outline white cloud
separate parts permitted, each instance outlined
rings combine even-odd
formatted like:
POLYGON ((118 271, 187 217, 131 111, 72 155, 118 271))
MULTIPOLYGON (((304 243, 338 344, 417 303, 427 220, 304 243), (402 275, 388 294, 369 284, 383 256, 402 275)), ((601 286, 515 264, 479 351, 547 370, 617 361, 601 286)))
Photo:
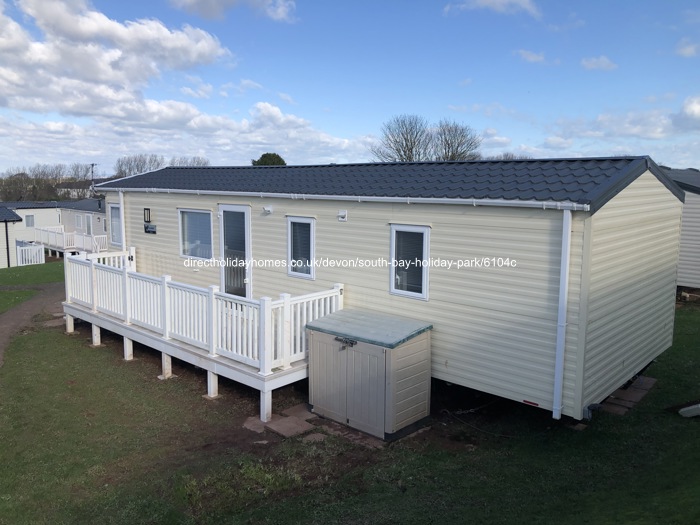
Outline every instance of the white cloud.
POLYGON ((618 65, 611 61, 607 56, 602 55, 598 57, 585 58, 581 60, 581 64, 585 69, 594 70, 613 70, 618 68, 618 65))
POLYGON ((193 84, 193 87, 188 86, 182 87, 180 91, 184 94, 191 97, 199 99, 206 99, 210 97, 214 87, 210 84, 203 82, 202 79, 198 77, 188 76, 188 80, 193 84))
POLYGON ((562 150, 570 148, 573 143, 572 139, 566 139, 562 137, 558 136, 551 136, 546 138, 545 142, 540 146, 545 149, 552 150, 562 150))
POLYGON ((481 147, 485 149, 499 148, 504 147, 508 147, 513 142, 510 138, 503 136, 498 135, 498 131, 493 128, 486 128, 482 133, 482 140, 481 147))
POLYGON ((295 0, 171 0, 171 4, 178 8, 193 12, 207 18, 219 18, 223 17, 226 11, 235 7, 240 4, 247 4, 257 10, 262 12, 270 18, 276 21, 281 21, 290 22, 294 21, 294 13, 296 6, 295 0))
POLYGON ((696 130, 700 129, 700 96, 693 96, 685 99, 680 112, 672 116, 673 122, 678 129, 687 130, 696 130))
MULTIPOLYGON (((41 113, 56 112, 66 115, 135 118, 141 113, 143 119, 154 117, 156 127, 163 121, 161 112, 168 113, 173 102, 146 101, 140 91, 153 79, 170 70, 182 70, 211 63, 230 54, 213 35, 188 25, 179 30, 171 30, 158 20, 115 21, 94 10, 83 1, 61 2, 54 0, 18 0, 17 4, 24 16, 36 25, 42 35, 35 37, 2 11, 0 2, 0 104, 12 109, 41 113)), ((208 88, 202 84, 199 95, 203 95, 208 88)))
POLYGON ((499 13, 508 14, 512 14, 520 12, 525 12, 538 19, 541 15, 540 11, 532 0, 465 0, 458 3, 450 3, 445 6, 444 11, 448 12, 452 10, 461 10, 488 9, 499 13))
POLYGON ((521 58, 527 62, 534 63, 540 63, 544 62, 544 53, 537 53, 527 50, 522 49, 515 51, 521 58))
POLYGON ((691 58, 696 56, 700 47, 697 43, 694 43, 688 39, 684 37, 678 44, 676 48, 676 54, 687 58, 691 58))
POLYGON ((286 93, 284 93, 280 92, 279 94, 278 92, 278 97, 285 102, 292 105, 296 104, 292 96, 286 93))

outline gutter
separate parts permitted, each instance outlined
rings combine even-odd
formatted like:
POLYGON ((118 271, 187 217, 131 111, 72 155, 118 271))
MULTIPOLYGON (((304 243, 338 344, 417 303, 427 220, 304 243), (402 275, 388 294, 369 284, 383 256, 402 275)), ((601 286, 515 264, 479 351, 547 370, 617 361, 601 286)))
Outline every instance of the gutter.
POLYGON ((565 351, 569 281, 569 274, 571 243, 571 232, 572 216, 570 210, 563 210, 563 226, 561 245, 560 272, 559 295, 555 352, 554 381, 553 404, 552 410, 554 419, 560 420, 563 406, 564 357, 565 351))
POLYGON ((481 206, 492 206, 526 208, 548 209, 578 211, 590 211, 590 205, 566 201, 562 202, 552 201, 458 198, 427 198, 363 196, 302 194, 253 192, 240 192, 226 191, 143 188, 100 188, 104 191, 114 191, 119 192, 121 205, 123 192, 159 193, 176 194, 215 195, 260 198, 273 198, 297 200, 311 200, 365 202, 420 204, 443 204, 481 206))

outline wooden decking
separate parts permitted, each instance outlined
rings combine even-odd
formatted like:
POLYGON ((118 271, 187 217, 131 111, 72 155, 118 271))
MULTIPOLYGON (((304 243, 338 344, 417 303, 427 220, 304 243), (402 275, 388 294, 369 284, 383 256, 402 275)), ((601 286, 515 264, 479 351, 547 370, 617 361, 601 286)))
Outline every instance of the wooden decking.
POLYGON ((271 419, 271 396, 273 390, 308 377, 305 326, 308 322, 343 308, 343 286, 338 284, 332 289, 297 297, 283 293, 277 301, 264 297, 259 300, 247 299, 219 292, 217 287, 201 288, 172 281, 168 276, 154 277, 135 272, 134 255, 132 251, 71 256, 65 258, 66 286, 66 300, 63 304, 67 333, 74 332, 74 318, 92 323, 92 344, 99 345, 103 328, 124 337, 124 359, 133 359, 133 340, 162 352, 162 380, 171 377, 171 361, 173 357, 207 370, 208 378, 207 396, 213 398, 218 396, 218 375, 260 390, 260 417, 263 422, 271 419))

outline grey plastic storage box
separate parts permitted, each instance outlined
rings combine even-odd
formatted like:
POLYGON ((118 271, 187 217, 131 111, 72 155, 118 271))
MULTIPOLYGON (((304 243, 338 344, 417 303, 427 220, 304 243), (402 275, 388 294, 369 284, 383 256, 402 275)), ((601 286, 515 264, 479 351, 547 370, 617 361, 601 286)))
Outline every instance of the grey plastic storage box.
POLYGON ((428 416, 430 411, 430 386, 431 372, 430 349, 430 323, 363 310, 346 309, 307 323, 309 346, 310 403, 315 413, 378 437, 388 440, 396 432, 428 416))

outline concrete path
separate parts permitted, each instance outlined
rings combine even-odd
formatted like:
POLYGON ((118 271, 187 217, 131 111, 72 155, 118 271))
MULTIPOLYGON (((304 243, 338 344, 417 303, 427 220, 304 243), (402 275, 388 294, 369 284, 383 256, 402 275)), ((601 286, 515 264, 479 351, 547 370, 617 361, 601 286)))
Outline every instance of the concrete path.
POLYGON ((0 367, 4 361, 4 352, 12 338, 23 328, 32 324, 32 319, 37 315, 42 313, 51 316, 62 312, 61 302, 65 299, 65 290, 63 282, 36 285, 16 286, 0 286, 0 290, 13 290, 26 289, 38 290, 35 296, 0 315, 0 367))

